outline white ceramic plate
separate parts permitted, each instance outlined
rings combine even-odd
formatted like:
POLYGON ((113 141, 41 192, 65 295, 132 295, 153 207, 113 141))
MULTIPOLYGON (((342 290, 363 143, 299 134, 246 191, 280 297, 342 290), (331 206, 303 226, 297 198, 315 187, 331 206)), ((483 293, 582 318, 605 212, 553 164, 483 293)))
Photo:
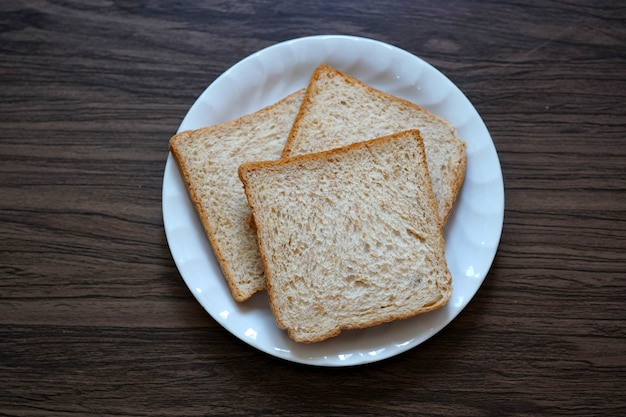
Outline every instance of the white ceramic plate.
POLYGON ((468 163, 465 181, 452 214, 445 228, 446 255, 453 280, 454 289, 450 302, 443 308, 411 319, 384 324, 369 329, 346 331, 337 337, 320 343, 298 345, 276 326, 265 293, 258 294, 246 303, 238 304, 233 300, 171 155, 167 159, 163 182, 163 211, 165 232, 175 262, 185 282, 195 297, 214 319, 232 334, 254 347, 273 356, 300 363, 324 366, 344 366, 368 363, 391 357, 421 344, 447 325, 460 313, 476 293, 487 274, 495 255, 502 230, 504 206, 504 186, 498 156, 488 131, 476 110, 460 90, 440 72, 421 59, 403 50, 375 40, 346 36, 313 36, 280 43, 262 50, 237 63, 218 78, 202 93, 184 118, 179 131, 194 129, 227 121, 262 108, 305 86, 315 66, 325 63, 350 74, 377 88, 417 103, 450 121, 467 144, 468 163))

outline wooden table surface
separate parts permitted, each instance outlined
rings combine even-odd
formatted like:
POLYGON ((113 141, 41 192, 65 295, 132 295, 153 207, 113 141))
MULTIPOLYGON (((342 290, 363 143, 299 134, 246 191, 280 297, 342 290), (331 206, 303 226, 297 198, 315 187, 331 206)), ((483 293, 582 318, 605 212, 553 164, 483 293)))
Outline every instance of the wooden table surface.
POLYGON ((0 415, 5 416, 306 416, 373 416, 626 415, 626 33, 626 9, 622 1, 466 1, 413 2, 396 0, 319 2, 307 1, 86 1, 29 0, 0 2, 0 415), (428 61, 453 81, 474 104, 492 135, 502 165, 506 204, 502 238, 491 269, 475 298, 451 324, 424 344, 388 360, 347 368, 309 367, 274 358, 242 342, 219 325, 196 301, 172 261, 163 226, 161 195, 168 142, 197 96, 224 71, 253 52, 281 41, 316 34, 345 34, 369 37, 398 46, 428 61))

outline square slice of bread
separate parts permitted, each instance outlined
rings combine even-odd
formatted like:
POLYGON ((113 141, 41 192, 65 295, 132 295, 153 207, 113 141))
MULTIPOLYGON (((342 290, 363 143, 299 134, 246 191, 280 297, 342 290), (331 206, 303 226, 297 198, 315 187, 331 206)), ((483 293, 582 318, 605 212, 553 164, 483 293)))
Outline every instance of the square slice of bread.
POLYGON ((465 144, 459 137, 455 129, 450 123, 415 104, 378 90, 358 80, 327 65, 320 65, 314 72, 311 78, 301 107, 288 138, 283 157, 293 156, 321 151, 347 145, 356 141, 379 137, 410 129, 419 129, 423 138, 433 187, 437 202, 440 220, 443 225, 449 216, 464 179, 466 164, 465 144))
POLYGON ((280 158, 288 133, 304 96, 304 89, 288 96, 274 104, 253 113, 229 122, 196 130, 182 132, 171 138, 169 146, 215 254, 234 299, 239 302, 247 300, 255 293, 265 289, 265 276, 254 229, 250 224, 251 213, 237 172, 238 166, 247 161, 274 159, 280 158))
POLYGON ((444 242, 426 162, 424 147, 419 131, 411 130, 327 151, 273 161, 245 163, 238 170, 256 223, 258 240, 265 269, 270 304, 278 326, 287 330, 290 337, 297 342, 318 342, 337 335, 343 330, 368 327, 398 319, 404 319, 442 307, 450 299, 452 284, 444 253, 444 242))

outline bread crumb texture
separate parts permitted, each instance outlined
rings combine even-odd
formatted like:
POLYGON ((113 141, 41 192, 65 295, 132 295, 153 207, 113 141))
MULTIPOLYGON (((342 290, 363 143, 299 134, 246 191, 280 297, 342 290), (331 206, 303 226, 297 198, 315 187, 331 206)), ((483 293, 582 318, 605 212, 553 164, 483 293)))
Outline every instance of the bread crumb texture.
POLYGON ((419 131, 409 131, 315 155, 292 158, 285 161, 242 167, 242 176, 254 215, 262 254, 264 259, 271 305, 278 324, 288 330, 290 337, 299 342, 316 342, 339 334, 342 330, 367 327, 393 320, 406 318, 441 307, 451 296, 451 279, 444 256, 444 244, 419 131))

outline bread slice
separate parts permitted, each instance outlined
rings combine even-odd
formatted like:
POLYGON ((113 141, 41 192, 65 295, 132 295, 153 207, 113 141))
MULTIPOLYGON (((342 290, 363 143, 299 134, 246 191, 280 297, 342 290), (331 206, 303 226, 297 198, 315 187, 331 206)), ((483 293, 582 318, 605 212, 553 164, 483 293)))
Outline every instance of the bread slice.
POLYGON ((181 132, 170 139, 169 147, 176 161, 196 210, 211 244, 234 299, 239 302, 249 299, 254 293, 265 289, 265 276, 254 229, 249 223, 251 213, 237 171, 240 164, 247 161, 274 159, 280 158, 288 134, 304 95, 304 89, 294 93, 274 104, 256 112, 226 123, 196 130, 181 132))
POLYGON ((343 330, 368 327, 398 319, 404 319, 439 308, 447 303, 452 291, 451 277, 444 254, 444 242, 426 162, 423 144, 419 131, 413 130, 350 145, 329 151, 273 161, 245 163, 238 170, 256 223, 258 240, 265 269, 270 304, 277 324, 288 331, 289 337, 298 342, 318 342, 337 335, 343 330))
POLYGON ((453 126, 446 121, 415 104, 378 90, 348 75, 326 65, 320 65, 314 72, 307 88, 305 97, 288 139, 282 156, 287 157, 326 150, 346 145, 356 141, 378 137, 409 129, 418 129, 423 137, 432 184, 438 205, 439 215, 442 225, 447 220, 463 182, 466 165, 465 144, 459 137, 453 126))

